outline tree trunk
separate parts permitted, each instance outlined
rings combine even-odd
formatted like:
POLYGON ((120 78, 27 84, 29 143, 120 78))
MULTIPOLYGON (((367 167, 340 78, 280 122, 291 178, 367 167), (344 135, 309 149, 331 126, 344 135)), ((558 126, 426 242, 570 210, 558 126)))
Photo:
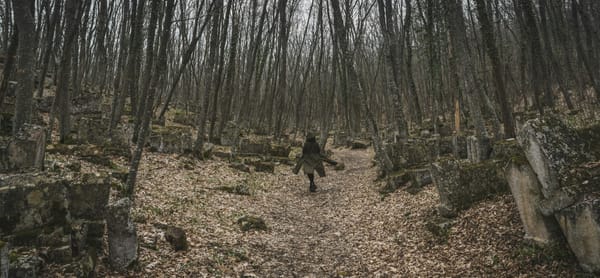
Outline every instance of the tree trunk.
POLYGON ((512 109, 506 94, 505 83, 503 76, 502 67, 496 44, 494 37, 492 24, 487 13, 487 9, 484 0, 475 0, 477 8, 477 14, 481 27, 481 31, 486 52, 491 62, 496 90, 496 99, 501 108, 501 112, 503 121, 505 136, 512 139, 515 135, 515 131, 512 113, 512 109))
MULTIPOLYGON (((137 139, 135 150, 133 154, 127 180, 127 192, 129 197, 133 200, 135 182, 136 184, 137 173, 143 150, 146 140, 150 131, 150 124, 152 117, 153 105, 158 88, 165 76, 167 68, 167 48, 171 35, 171 27, 174 10, 175 0, 166 0, 166 5, 163 22, 162 33, 159 47, 157 60, 152 71, 152 76, 149 80, 150 84, 147 92, 143 95, 146 103, 144 112, 142 118, 142 123, 140 127, 140 132, 137 139)), ((152 18, 158 14, 161 0, 152 0, 152 18)), ((153 51, 149 51, 148 54, 154 55, 153 51)))
POLYGON ((32 114, 32 102, 34 86, 34 62, 36 52, 35 45, 35 26, 32 8, 33 1, 29 0, 12 0, 15 22, 18 29, 18 61, 16 75, 17 86, 16 89, 15 112, 13 130, 13 135, 16 135, 23 125, 31 122, 32 114))

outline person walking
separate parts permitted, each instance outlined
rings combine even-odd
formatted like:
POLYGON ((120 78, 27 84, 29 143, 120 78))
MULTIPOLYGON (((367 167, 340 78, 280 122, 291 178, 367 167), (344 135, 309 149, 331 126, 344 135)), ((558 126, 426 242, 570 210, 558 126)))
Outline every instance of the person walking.
POLYGON ((324 161, 332 165, 337 165, 337 162, 332 160, 328 158, 323 154, 319 145, 316 140, 314 133, 309 133, 303 146, 302 152, 302 156, 301 156, 293 170, 294 174, 297 174, 302 167, 304 173, 308 176, 309 180, 309 192, 316 192, 317 188, 314 179, 314 172, 316 171, 321 178, 326 176, 324 167, 322 162, 324 161))

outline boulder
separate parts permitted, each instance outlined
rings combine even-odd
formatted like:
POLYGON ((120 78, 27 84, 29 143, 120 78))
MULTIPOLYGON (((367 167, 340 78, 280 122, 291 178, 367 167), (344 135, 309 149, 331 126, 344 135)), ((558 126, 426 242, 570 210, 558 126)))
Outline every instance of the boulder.
POLYGON ((168 226, 166 230, 165 231, 165 238, 167 242, 169 242, 175 251, 179 251, 186 250, 188 246, 188 244, 185 231, 181 228, 173 226, 168 226))
POLYGON ((108 205, 108 213, 106 218, 108 234, 109 260, 112 267, 117 270, 124 270, 137 260, 137 248, 138 250, 136 227, 130 216, 130 212, 132 203, 130 199, 124 198, 108 205))
POLYGON ((264 231, 268 229, 266 224, 264 220, 262 218, 251 216, 246 215, 241 217, 237 220, 237 222, 243 232, 252 231, 250 230, 264 231))
POLYGON ((475 164, 469 163, 462 163, 458 160, 454 159, 447 159, 431 164, 430 170, 432 179, 438 191, 441 203, 439 211, 449 216, 457 212, 468 208, 474 203, 492 196, 508 192, 508 188, 506 180, 503 174, 500 170, 504 164, 500 161, 487 161, 475 164))

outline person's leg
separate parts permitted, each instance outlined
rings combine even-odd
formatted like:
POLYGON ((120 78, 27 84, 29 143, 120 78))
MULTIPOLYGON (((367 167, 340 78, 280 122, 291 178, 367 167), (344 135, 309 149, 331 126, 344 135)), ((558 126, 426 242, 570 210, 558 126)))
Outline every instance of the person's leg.
POLYGON ((316 186, 314 182, 314 174, 307 174, 308 177, 310 182, 309 188, 310 192, 315 192, 316 190, 316 186))

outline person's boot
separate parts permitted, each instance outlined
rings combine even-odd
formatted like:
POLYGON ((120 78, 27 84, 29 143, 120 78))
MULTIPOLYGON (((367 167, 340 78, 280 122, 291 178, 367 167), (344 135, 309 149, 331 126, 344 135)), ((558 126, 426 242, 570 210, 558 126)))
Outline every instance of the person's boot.
POLYGON ((311 182, 309 187, 309 191, 312 192, 316 192, 316 184, 313 182, 311 182))

